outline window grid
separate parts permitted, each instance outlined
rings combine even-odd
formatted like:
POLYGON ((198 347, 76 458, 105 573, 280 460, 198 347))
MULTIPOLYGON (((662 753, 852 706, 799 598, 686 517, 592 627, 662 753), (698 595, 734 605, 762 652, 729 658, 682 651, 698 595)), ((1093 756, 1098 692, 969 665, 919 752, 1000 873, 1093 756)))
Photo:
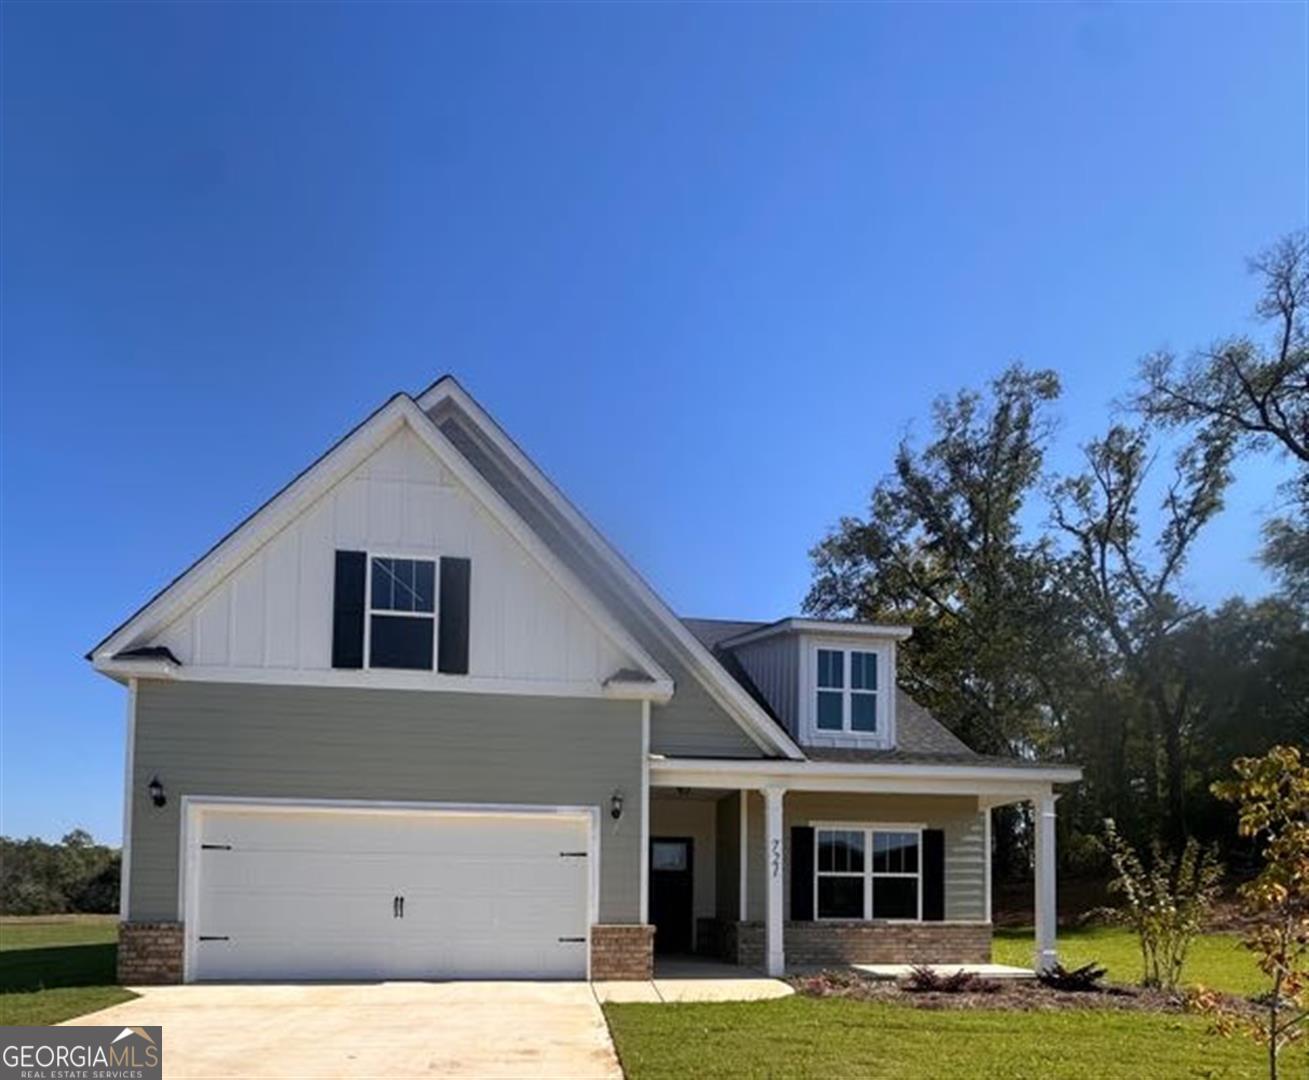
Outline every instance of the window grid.
POLYGON ((880 721, 878 703, 879 673, 879 653, 874 651, 820 646, 815 649, 815 674, 814 729, 819 733, 840 733, 860 735, 880 735, 880 721))
POLYGON ((433 640, 430 667, 411 670, 435 670, 437 645, 435 629, 436 610, 436 559, 405 555, 394 555, 368 552, 366 580, 366 616, 364 623, 364 671, 374 668, 372 638, 373 620, 377 616, 431 620, 433 624, 433 640), (425 599, 419 599, 420 590, 414 588, 414 575, 419 565, 426 568, 425 584, 430 582, 425 599), (395 605, 397 593, 409 604, 408 609, 382 605, 395 605), (375 587, 381 579, 390 585, 389 595, 385 589, 379 590, 375 587), (409 564, 409 574, 397 569, 397 564, 409 564))
POLYGON ((922 828, 918 826, 836 826, 814 827, 815 861, 813 910, 816 921, 835 921, 855 919, 895 922, 917 922, 922 920, 922 828), (862 879, 862 915, 837 914, 824 916, 822 903, 823 879, 862 879), (915 914, 911 916, 875 916, 876 883, 879 879, 914 882, 915 914), (831 857, 838 837, 859 838, 858 848, 862 856, 857 870, 848 868, 837 869, 831 857), (879 854, 885 856, 883 869, 877 868, 879 854), (893 862, 899 869, 889 869, 893 862), (913 869, 904 868, 912 862, 913 869))

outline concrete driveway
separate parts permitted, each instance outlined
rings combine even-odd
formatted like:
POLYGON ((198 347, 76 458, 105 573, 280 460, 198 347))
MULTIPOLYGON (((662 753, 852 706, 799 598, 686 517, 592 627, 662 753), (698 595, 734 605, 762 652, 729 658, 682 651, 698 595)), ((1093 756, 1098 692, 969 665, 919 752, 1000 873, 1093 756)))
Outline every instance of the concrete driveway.
POLYGON ((74 1024, 163 1025, 164 1075, 167 1079, 235 1077, 340 1078, 445 1076, 622 1078, 601 1009, 589 983, 481 982, 394 984, 200 985, 143 988, 140 998, 70 1021, 74 1024))

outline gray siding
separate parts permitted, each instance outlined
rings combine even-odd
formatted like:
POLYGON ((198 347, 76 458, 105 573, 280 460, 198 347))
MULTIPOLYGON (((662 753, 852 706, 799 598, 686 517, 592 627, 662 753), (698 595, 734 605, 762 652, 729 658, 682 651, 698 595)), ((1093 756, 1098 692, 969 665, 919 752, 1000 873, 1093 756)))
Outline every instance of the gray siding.
POLYGON ((717 702, 667 644, 663 635, 654 629, 648 613, 636 610, 615 575, 587 553, 587 546, 570 525, 529 490, 530 485, 507 460, 477 435, 463 415, 451 406, 433 417, 442 431, 478 471, 529 524, 554 552, 587 586, 675 681, 676 691, 668 704, 652 708, 650 750, 672 756, 756 758, 765 755, 726 710, 717 702))
POLYGON ((793 738, 799 739, 799 671, 802 644, 799 637, 790 633, 777 635, 744 645, 733 650, 738 661, 767 701, 793 738))
MULTIPOLYGON (((790 827, 824 821, 890 823, 919 823, 945 831, 945 918, 952 920, 981 920, 985 918, 985 862, 983 820, 975 796, 872 795, 792 791, 784 798, 784 846, 786 865, 790 866, 790 827)), ((749 809, 749 864, 748 905, 751 920, 764 919, 764 810, 762 798, 752 794, 749 809)), ((790 885, 783 889, 785 916, 790 917, 790 885)))
POLYGON ((134 762, 130 903, 132 920, 171 920, 177 917, 181 795, 326 798, 600 806, 603 810, 599 920, 614 923, 639 923, 641 844, 641 705, 635 702, 409 691, 144 681, 138 687, 134 762), (145 787, 156 773, 166 788, 169 803, 161 810, 152 806, 145 787), (626 793, 625 813, 616 824, 606 810, 615 788, 626 793))

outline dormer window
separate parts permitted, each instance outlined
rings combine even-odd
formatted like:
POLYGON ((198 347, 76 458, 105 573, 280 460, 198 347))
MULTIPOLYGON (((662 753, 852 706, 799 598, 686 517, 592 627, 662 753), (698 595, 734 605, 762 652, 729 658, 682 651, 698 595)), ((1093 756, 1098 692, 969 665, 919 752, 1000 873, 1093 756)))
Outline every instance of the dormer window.
POLYGON ((819 732, 876 734, 878 730, 878 652, 819 647, 816 651, 816 679, 815 726, 819 732))

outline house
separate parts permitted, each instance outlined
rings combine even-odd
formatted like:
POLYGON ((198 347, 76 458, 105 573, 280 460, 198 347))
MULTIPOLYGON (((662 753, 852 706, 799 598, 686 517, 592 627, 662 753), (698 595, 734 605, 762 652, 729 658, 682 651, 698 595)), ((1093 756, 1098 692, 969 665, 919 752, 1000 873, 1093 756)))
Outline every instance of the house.
POLYGON ((1078 769, 976 755, 896 687, 896 650, 909 628, 793 618, 767 623, 679 619, 451 376, 415 396, 395 395, 91 650, 93 667, 128 687, 120 978, 128 983, 231 979, 408 978, 648 978, 654 952, 700 952, 781 973, 788 964, 987 961, 990 947, 990 810, 1023 801, 1035 807, 1037 962, 1054 962, 1055 785, 1078 780, 1078 769))

